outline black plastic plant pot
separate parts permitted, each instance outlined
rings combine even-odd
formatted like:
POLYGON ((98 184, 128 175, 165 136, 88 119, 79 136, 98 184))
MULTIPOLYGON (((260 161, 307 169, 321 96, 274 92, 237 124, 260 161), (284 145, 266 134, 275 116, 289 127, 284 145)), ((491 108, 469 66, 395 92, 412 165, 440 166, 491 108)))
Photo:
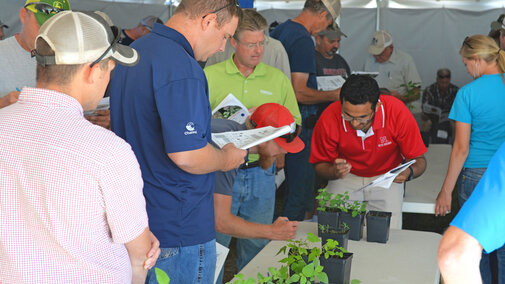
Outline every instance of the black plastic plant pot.
POLYGON ((343 229, 343 227, 340 227, 340 228, 336 230, 332 230, 331 232, 325 233, 321 233, 320 236, 322 240, 322 245, 326 244, 327 239, 332 239, 338 242, 340 247, 342 247, 347 250, 347 246, 350 232, 349 229, 343 229))
POLYGON ((349 239, 357 241, 361 240, 363 234, 364 218, 365 214, 364 213, 360 214, 353 218, 351 213, 340 212, 340 216, 341 222, 345 223, 349 226, 350 230, 349 235, 349 239))
POLYGON ((374 211, 369 211, 366 217, 367 229, 367 241, 370 242, 387 243, 389 236, 389 232, 392 212, 374 211))
MULTIPOLYGON (((325 211, 318 211, 318 225, 328 225, 332 228, 337 228, 340 224, 339 220, 339 216, 340 212, 336 211, 337 212, 325 211)), ((318 236, 321 237, 321 231, 318 226, 318 236)))
POLYGON ((350 278, 352 262, 353 253, 344 253, 342 258, 335 257, 331 257, 325 260, 324 256, 320 256, 320 263, 323 267, 323 271, 327 274, 329 284, 350 284, 350 278))

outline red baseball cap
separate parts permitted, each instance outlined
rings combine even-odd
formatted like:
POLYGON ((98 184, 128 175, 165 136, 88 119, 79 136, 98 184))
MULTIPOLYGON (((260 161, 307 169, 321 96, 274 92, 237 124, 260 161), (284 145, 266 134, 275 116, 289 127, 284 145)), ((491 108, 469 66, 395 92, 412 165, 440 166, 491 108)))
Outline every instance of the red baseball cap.
POLYGON ((273 139, 277 144, 289 153, 296 153, 302 151, 305 145, 301 139, 297 135, 297 126, 295 121, 289 110, 285 107, 276 103, 265 103, 257 108, 250 117, 250 121, 255 128, 270 126, 278 128, 287 125, 291 126, 291 132, 273 139))

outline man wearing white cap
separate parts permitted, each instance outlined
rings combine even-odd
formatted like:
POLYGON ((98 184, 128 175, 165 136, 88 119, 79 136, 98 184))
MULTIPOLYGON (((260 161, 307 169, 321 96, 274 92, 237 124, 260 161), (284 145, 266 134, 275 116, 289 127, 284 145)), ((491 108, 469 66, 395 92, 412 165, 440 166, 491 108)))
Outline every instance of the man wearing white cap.
POLYGON ((299 153, 286 155, 285 169, 286 177, 286 187, 287 193, 285 199, 283 215, 292 220, 303 220, 310 215, 313 210, 314 200, 314 183, 315 175, 312 164, 308 163, 312 133, 317 117, 318 104, 339 100, 340 89, 328 91, 319 91, 316 78, 315 53, 314 43, 311 36, 315 36, 337 19, 341 8, 340 0, 306 0, 302 11, 298 16, 279 25, 271 32, 271 36, 281 41, 288 54, 290 63, 292 83, 302 117, 302 128, 300 137, 307 147, 299 153))
POLYGON ((365 63, 364 70, 370 72, 377 72, 380 74, 375 78, 381 89, 381 93, 386 93, 394 96, 401 100, 405 103, 409 103, 420 98, 420 88, 421 80, 412 57, 406 53, 394 48, 392 35, 385 31, 381 30, 375 32, 368 50, 370 54, 365 63), (419 85, 414 88, 414 93, 408 95, 406 86, 410 83, 419 85))
POLYGON ((126 45, 130 45, 134 41, 143 36, 151 32, 154 23, 164 24, 158 17, 150 15, 144 18, 140 21, 136 27, 129 29, 123 29, 121 33, 121 38, 119 43, 126 45))
POLYGON ((129 47, 117 44, 120 29, 111 26, 97 13, 88 13, 64 11, 51 18, 42 26, 36 39, 34 52, 37 63, 37 79, 36 88, 23 87, 18 102, 0 110, 0 212, 0 283, 144 283, 148 268, 152 267, 160 252, 159 243, 150 232, 142 189, 143 185, 139 165, 133 152, 128 144, 108 130, 92 124, 84 118, 83 111, 94 109, 103 96, 115 63, 131 66, 140 61, 137 52, 129 47))
POLYGON ((0 20, 0 40, 3 40, 5 33, 4 35, 4 30, 2 29, 6 28, 10 28, 0 20))

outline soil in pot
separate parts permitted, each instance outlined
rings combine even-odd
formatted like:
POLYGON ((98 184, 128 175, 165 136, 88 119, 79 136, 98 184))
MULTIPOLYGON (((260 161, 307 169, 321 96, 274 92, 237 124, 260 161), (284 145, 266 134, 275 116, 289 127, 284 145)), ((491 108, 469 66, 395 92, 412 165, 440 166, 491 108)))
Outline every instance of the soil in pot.
POLYGON ((389 237, 389 233, 391 217, 392 213, 391 212, 375 211, 369 211, 366 217, 367 227, 367 241, 372 242, 387 243, 389 237))
POLYGON ((336 230, 331 229, 327 232, 321 232, 320 236, 322 240, 322 244, 324 245, 326 243, 327 239, 332 239, 338 242, 340 246, 347 250, 347 245, 349 237, 350 232, 349 228, 345 228, 344 226, 341 226, 336 230))
POLYGON ((328 276, 329 284, 350 284, 350 278, 353 253, 344 253, 342 258, 336 257, 331 257, 325 260, 324 256, 320 256, 320 264, 324 267, 323 270, 328 276))

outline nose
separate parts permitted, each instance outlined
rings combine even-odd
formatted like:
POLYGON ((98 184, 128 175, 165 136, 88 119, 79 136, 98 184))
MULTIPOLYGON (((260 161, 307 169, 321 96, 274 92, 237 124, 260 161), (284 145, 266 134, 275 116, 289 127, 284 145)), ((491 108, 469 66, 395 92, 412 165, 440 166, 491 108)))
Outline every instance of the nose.
POLYGON ((354 119, 350 121, 351 126, 354 128, 358 128, 361 124, 362 123, 354 119))

